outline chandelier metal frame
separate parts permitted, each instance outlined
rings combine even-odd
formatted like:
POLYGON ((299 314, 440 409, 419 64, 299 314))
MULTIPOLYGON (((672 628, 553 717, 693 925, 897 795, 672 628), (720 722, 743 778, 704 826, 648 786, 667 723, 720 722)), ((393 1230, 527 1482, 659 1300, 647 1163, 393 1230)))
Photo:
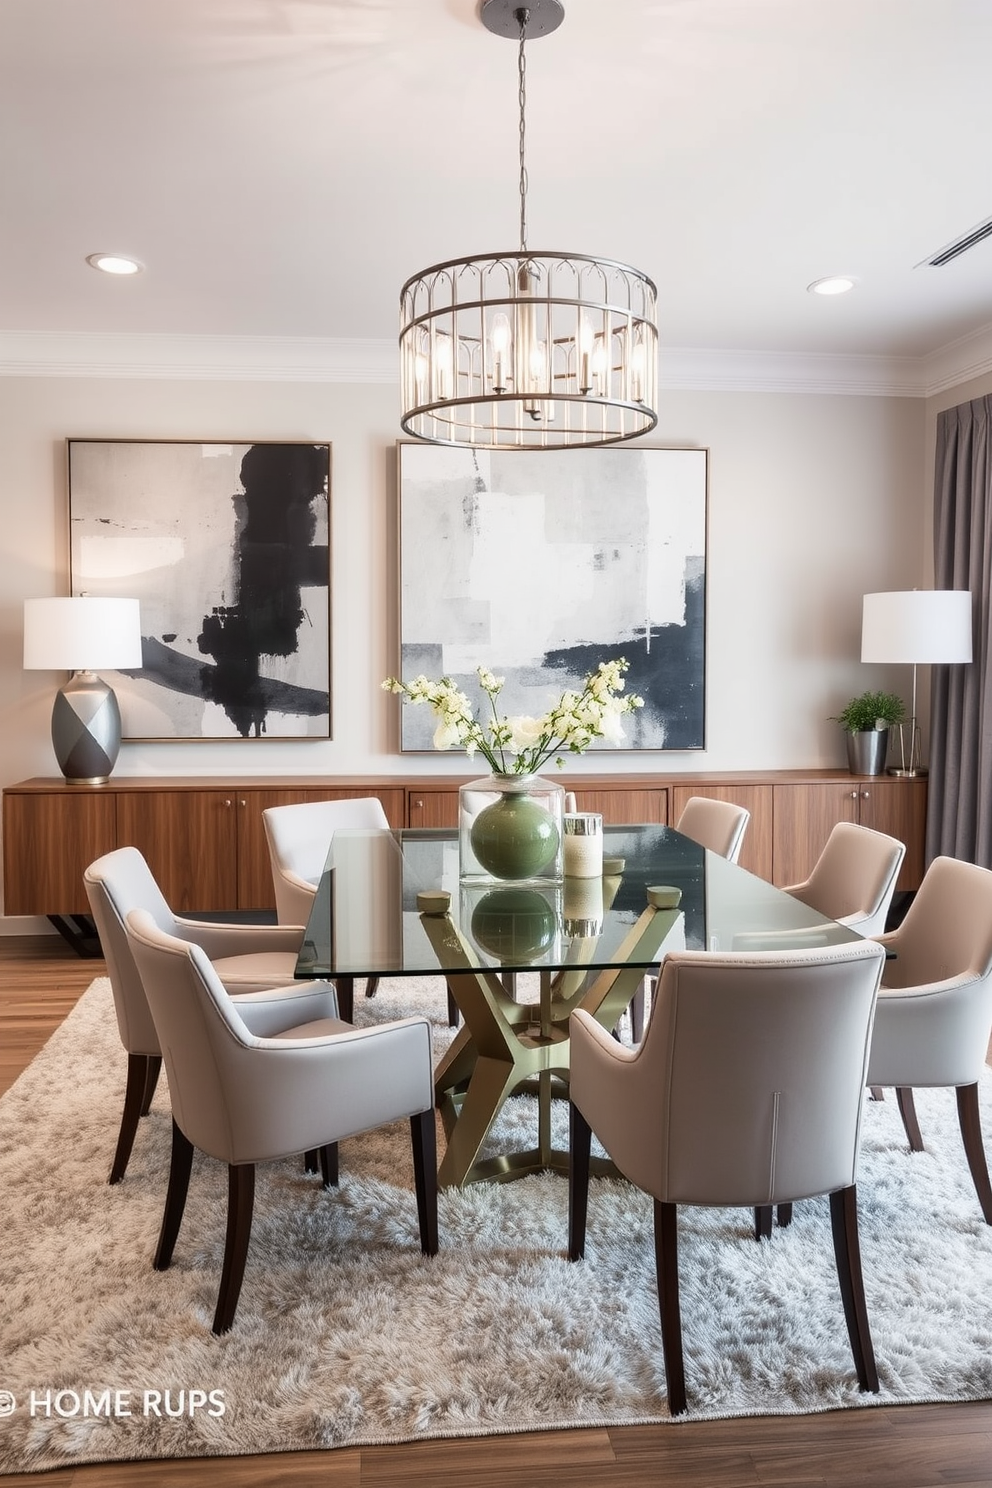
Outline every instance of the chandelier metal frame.
POLYGON ((600 446, 627 440, 650 431, 657 424, 657 289, 650 278, 622 262, 583 254, 536 251, 527 247, 526 90, 525 40, 556 30, 565 14, 559 0, 534 0, 526 7, 507 0, 485 0, 480 18, 493 33, 518 40, 520 249, 443 261, 409 278, 401 290, 400 348, 403 431, 414 437, 438 443, 485 448, 556 448, 600 446))

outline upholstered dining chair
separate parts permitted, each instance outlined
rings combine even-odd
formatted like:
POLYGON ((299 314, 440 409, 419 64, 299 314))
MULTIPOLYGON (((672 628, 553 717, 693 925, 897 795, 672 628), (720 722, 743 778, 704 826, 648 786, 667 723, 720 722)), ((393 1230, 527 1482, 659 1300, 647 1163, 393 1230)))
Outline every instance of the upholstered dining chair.
POLYGON ((389 829, 389 821, 377 796, 347 799, 308 802, 268 808, 261 814, 269 851, 279 924, 306 925, 334 832, 339 828, 389 829))
MULTIPOLYGON (((334 831, 341 828, 389 829, 389 822, 378 797, 357 797, 345 799, 298 803, 268 808, 261 813, 268 846, 276 901, 277 919, 280 924, 305 926, 315 898, 334 831)), ((365 996, 373 997, 378 983, 378 978, 368 978, 365 996)))
POLYGON ((738 861, 746 830, 750 820, 750 812, 742 806, 714 798, 694 796, 687 800, 676 824, 676 830, 706 848, 733 862, 738 861))
POLYGON ((875 937, 883 933, 905 851, 904 844, 892 837, 854 823, 840 822, 835 824, 807 880, 786 887, 785 891, 817 911, 867 937, 875 937))
POLYGON ((93 861, 84 872, 84 884, 111 981, 120 1038, 128 1059, 124 1108, 109 1180, 112 1185, 124 1178, 140 1116, 147 1113, 161 1069, 161 1051, 140 978, 127 941, 125 921, 130 909, 142 908, 152 914, 160 929, 201 946, 214 962, 218 974, 228 991, 254 1001, 253 1028, 257 1034, 324 1015, 329 995, 326 983, 293 982, 300 937, 299 929, 192 921, 173 915, 142 854, 133 847, 123 847, 93 861))
POLYGON ((671 953, 663 963, 652 1017, 639 1048, 622 1047, 582 1010, 570 1018, 571 1165, 569 1183, 569 1259, 584 1256, 592 1132, 624 1176, 653 1197, 658 1292, 669 1407, 674 1416, 687 1410, 678 1279, 677 1205, 764 1207, 806 1196, 829 1194, 834 1249, 846 1322, 860 1388, 877 1392, 878 1382, 863 1287, 857 1221, 856 1175, 873 1012, 885 953, 876 942, 864 941, 799 953, 775 952, 730 955, 693 951, 671 953))
MULTIPOLYGON (((201 947, 163 931, 146 910, 132 910, 126 920, 129 943, 144 986, 166 1066, 173 1110, 173 1145, 168 1192, 154 1265, 160 1271, 170 1265, 184 1210, 195 1148, 228 1164, 228 1206, 225 1251, 212 1332, 222 1335, 233 1324, 246 1264, 253 1209, 256 1164, 316 1149, 335 1148, 340 1140, 403 1118, 410 1120, 421 1251, 432 1256, 438 1248, 436 1147, 431 1032, 427 1018, 414 1017, 360 1029, 326 1017, 281 1030, 274 1038, 253 1035, 201 947)), ((324 1184, 337 1183, 336 1163, 324 1184)))
POLYGON ((986 1224, 992 1224, 992 1194, 979 1113, 979 1081, 985 1067, 992 1023, 992 871, 942 855, 933 860, 899 928, 878 939, 888 952, 876 1013, 868 1078, 871 1088, 894 1086, 910 1149, 921 1152, 924 1145, 915 1109, 913 1087, 953 1087, 966 1156, 986 1224))
MULTIPOLYGON (((676 830, 706 849, 712 851, 733 862, 737 863, 750 817, 750 812, 744 807, 714 798, 693 796, 687 800, 676 825, 676 830)), ((629 1008, 632 1040, 637 1044, 643 1036, 645 1009, 645 988, 643 984, 634 995, 629 1008)), ((653 993, 655 986, 653 976, 648 983, 653 993)))

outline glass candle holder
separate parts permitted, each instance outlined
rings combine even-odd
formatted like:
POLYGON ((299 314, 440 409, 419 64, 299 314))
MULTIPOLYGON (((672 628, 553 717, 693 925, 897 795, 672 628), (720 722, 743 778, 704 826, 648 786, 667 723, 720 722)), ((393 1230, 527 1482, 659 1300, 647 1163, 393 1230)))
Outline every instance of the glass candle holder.
POLYGON ((566 877, 585 878, 598 878, 602 876, 603 862, 603 818, 600 813, 578 812, 565 814, 563 821, 564 843, 564 873, 566 877))

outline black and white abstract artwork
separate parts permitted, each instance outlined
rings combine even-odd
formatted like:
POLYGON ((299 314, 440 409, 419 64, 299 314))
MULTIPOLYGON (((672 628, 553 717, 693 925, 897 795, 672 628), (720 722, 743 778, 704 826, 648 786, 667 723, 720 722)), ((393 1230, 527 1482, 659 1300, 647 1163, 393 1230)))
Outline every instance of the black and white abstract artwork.
MULTIPOLYGON (((624 718, 625 749, 686 750, 704 748, 707 450, 627 448, 565 451, 489 451, 404 443, 399 446, 400 593, 400 657, 402 678, 451 676, 479 707, 484 701, 474 672, 482 664, 506 679, 499 708, 510 715, 540 716, 566 688, 577 688, 600 661, 627 657, 627 689, 643 696, 646 706, 624 718)), ((436 720, 426 707, 402 707, 401 749, 430 750, 436 720)))
POLYGON ((329 538, 330 444, 154 442, 150 441, 68 440, 71 593, 138 598, 143 650, 141 671, 104 674, 118 695, 126 739, 326 738, 330 736, 329 538))

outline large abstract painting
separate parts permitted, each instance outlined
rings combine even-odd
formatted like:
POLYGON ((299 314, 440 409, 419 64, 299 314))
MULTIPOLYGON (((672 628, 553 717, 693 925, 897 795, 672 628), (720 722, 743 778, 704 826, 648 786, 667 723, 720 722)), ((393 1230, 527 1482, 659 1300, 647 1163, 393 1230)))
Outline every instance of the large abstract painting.
POLYGON ((142 666, 138 672, 107 674, 119 698, 125 739, 327 738, 330 734, 329 540, 330 452, 329 444, 152 442, 148 441, 68 440, 71 586, 74 594, 135 597, 141 602, 142 666))
MULTIPOLYGON (((449 675, 476 701, 482 701, 474 673, 481 664, 506 679, 500 707, 510 714, 540 715, 566 687, 575 687, 601 661, 624 655, 630 664, 626 686, 646 699, 644 708, 624 718, 627 748, 643 750, 684 750, 704 747, 705 584, 707 453, 704 449, 627 448, 568 451, 486 451, 404 443, 399 446, 400 594, 400 659, 403 678, 449 675)), ((402 708, 401 747, 408 751, 430 750, 435 721, 427 708, 402 708)))

